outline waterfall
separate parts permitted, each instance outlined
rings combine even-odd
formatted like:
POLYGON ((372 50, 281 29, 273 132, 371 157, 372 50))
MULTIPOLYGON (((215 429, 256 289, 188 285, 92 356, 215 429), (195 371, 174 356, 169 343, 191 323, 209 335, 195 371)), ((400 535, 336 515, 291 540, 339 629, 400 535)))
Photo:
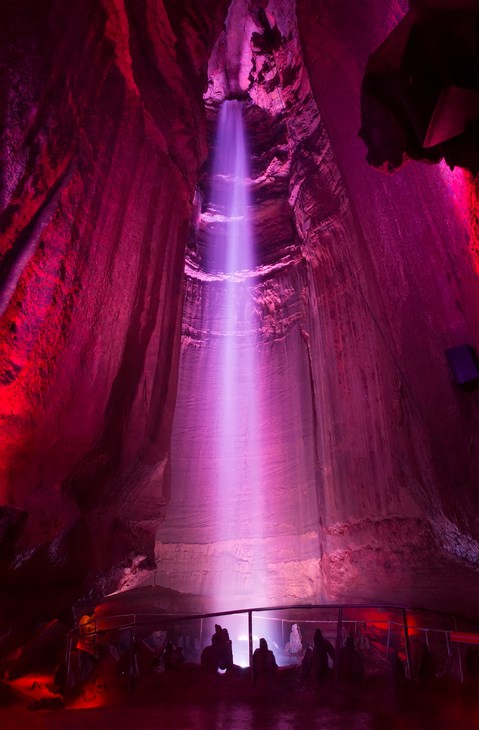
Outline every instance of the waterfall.
POLYGON ((219 393, 218 435, 215 474, 218 534, 217 538, 224 546, 224 558, 216 581, 218 595, 224 597, 236 593, 238 587, 231 585, 234 563, 244 559, 246 575, 242 589, 248 602, 255 604, 264 596, 261 580, 264 559, 261 554, 263 517, 260 472, 260 462, 257 366, 256 362, 258 317, 255 307, 253 272, 256 266, 254 245, 250 216, 249 190, 250 186, 249 156, 245 139, 242 104, 235 100, 224 102, 220 110, 212 173, 212 180, 209 204, 212 218, 217 224, 212 229, 208 258, 209 269, 224 275, 219 305, 223 311, 222 330, 218 339, 218 370, 217 385, 219 393), (246 554, 238 555, 241 544, 247 545, 246 554))

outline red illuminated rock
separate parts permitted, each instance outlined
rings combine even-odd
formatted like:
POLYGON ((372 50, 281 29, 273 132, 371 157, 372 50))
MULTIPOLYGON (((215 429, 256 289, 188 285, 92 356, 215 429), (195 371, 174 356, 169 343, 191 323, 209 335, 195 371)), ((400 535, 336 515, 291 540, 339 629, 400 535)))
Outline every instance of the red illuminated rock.
POLYGON ((82 513, 95 538, 82 544, 87 572, 123 562, 131 552, 148 552, 148 523, 160 519, 168 500, 170 428, 176 388, 185 243, 191 216, 191 203, 199 169, 207 151, 202 96, 208 58, 228 3, 212 0, 198 8, 195 2, 124 2, 120 0, 66 4, 55 0, 21 1, 1 8, 1 63, 6 69, 0 122, 3 169, 0 219, 1 237, 0 456, 0 501, 29 512, 18 557, 27 570, 29 551, 45 553, 36 580, 63 584, 53 564, 62 556, 51 552, 82 513))

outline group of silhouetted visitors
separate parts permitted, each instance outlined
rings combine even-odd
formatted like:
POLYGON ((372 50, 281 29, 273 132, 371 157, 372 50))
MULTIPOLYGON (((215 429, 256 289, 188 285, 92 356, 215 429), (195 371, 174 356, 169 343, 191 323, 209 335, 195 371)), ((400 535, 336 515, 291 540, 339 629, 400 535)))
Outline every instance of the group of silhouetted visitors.
MULTIPOLYGON (((314 634, 312 646, 307 649, 302 659, 301 670, 302 681, 316 683, 324 681, 333 671, 336 659, 335 650, 331 642, 324 637, 319 627, 314 634)), ((211 644, 205 647, 201 655, 201 666, 209 672, 215 673, 219 670, 225 671, 234 668, 232 644, 227 629, 215 624, 215 631, 211 639, 211 644)), ((278 670, 276 659, 265 638, 261 638, 259 644, 253 655, 253 671, 256 679, 274 677, 278 670)), ((353 637, 349 636, 340 656, 341 668, 341 678, 350 680, 363 678, 363 667, 361 654, 356 650, 353 637)), ((288 646, 301 641, 299 627, 295 624, 296 633, 292 637, 288 646)), ((294 654, 301 655, 297 649, 294 654)))
MULTIPOLYGON (((335 651, 330 641, 324 637, 319 627, 314 634, 313 645, 307 649, 302 660, 301 671, 302 679, 306 681, 321 682, 330 674, 335 661, 335 651)), ((219 670, 229 670, 234 666, 233 659, 232 643, 227 629, 216 624, 214 633, 211 639, 211 644, 205 647, 201 655, 201 666, 209 672, 215 673, 219 670)), ((253 671, 256 679, 273 678, 279 669, 273 651, 269 649, 268 644, 265 638, 261 638, 257 649, 253 652, 253 671)), ((344 673, 349 677, 359 676, 361 672, 359 655, 354 648, 354 640, 350 636, 340 658, 344 659, 344 673)), ((299 637, 299 628, 295 625, 299 637)))
MULTIPOLYGON (((273 641, 274 647, 296 675, 299 662, 302 683, 314 687, 329 686, 328 678, 333 676, 347 687, 359 684, 365 677, 364 663, 373 664, 391 677, 396 686, 403 686, 407 678, 431 686, 439 679, 462 672, 460 679, 475 682, 479 677, 479 647, 470 647, 462 666, 456 671, 451 660, 442 667, 435 655, 429 649, 429 644, 416 637, 406 655, 398 642, 388 643, 387 648, 368 640, 365 634, 360 632, 357 640, 343 628, 341 636, 337 636, 337 649, 319 628, 315 629, 311 643, 303 639, 299 624, 293 623, 289 639, 282 649, 273 641)), ((200 671, 197 661, 199 641, 191 641, 189 635, 178 638, 179 646, 167 639, 166 631, 152 641, 141 638, 135 641, 127 630, 116 633, 114 639, 98 641, 94 617, 86 615, 79 622, 78 642, 76 646, 77 660, 58 674, 59 681, 69 688, 76 683, 84 681, 100 667, 105 676, 126 675, 130 686, 133 678, 152 667, 156 671, 163 668, 165 672, 184 671, 200 671)), ((249 671, 234 664, 233 646, 227 629, 216 623, 211 642, 201 653, 201 669, 211 674, 233 671, 233 676, 239 676, 249 671)), ((260 638, 259 645, 252 655, 252 675, 255 682, 267 683, 278 675, 278 666, 275 654, 269 647, 265 638, 260 638)), ((289 676, 286 667, 282 676, 289 676)))
MULTIPOLYGON (((209 672, 215 673, 219 670, 225 671, 230 670, 234 667, 233 658, 232 643, 229 636, 228 630, 216 624, 215 631, 211 639, 211 644, 205 647, 201 655, 201 666, 209 672)), ((277 663, 274 654, 269 648, 266 639, 260 638, 259 647, 254 651, 253 658, 253 670, 256 678, 264 678, 274 676, 278 669, 277 663)))
MULTIPOLYGON (((315 630, 312 643, 304 652, 300 627, 296 623, 292 625, 289 641, 284 648, 284 653, 296 662, 301 661, 301 677, 304 682, 312 684, 323 683, 326 678, 333 673, 337 659, 335 650, 331 642, 323 634, 319 628, 315 630)), ((186 661, 181 647, 168 640, 156 657, 151 661, 152 648, 144 641, 138 643, 133 655, 127 643, 123 649, 119 642, 115 655, 116 645, 109 648, 114 660, 117 655, 119 665, 124 657, 126 662, 134 658, 134 668, 127 670, 137 675, 140 671, 140 664, 162 667, 167 673, 182 668, 192 668, 196 665, 191 661, 186 661)), ((201 667, 209 673, 226 672, 234 669, 238 672, 242 671, 240 667, 234 665, 232 642, 227 629, 215 623, 215 630, 211 638, 211 643, 202 650, 201 657, 201 667)), ((252 658, 252 668, 255 681, 272 679, 278 672, 278 666, 275 655, 269 647, 266 638, 260 638, 259 646, 254 652, 252 658)), ((356 680, 362 678, 363 674, 362 654, 355 648, 354 638, 349 635, 341 651, 338 677, 347 680, 356 680)), ((91 623, 91 617, 85 617, 80 623, 80 635, 79 646, 83 653, 91 651, 88 631, 91 623)))

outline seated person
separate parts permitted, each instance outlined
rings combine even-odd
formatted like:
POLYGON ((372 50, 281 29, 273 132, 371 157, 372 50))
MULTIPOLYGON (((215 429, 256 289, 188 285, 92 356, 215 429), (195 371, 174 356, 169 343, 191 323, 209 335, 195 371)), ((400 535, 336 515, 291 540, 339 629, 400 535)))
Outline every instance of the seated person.
POLYGON ((216 644, 218 653, 218 665, 221 670, 227 670, 233 668, 233 661, 232 642, 230 639, 228 630, 218 625, 215 626, 216 634, 219 638, 216 644))
POLYGON ((274 676, 276 673, 278 668, 274 654, 268 647, 267 640, 261 637, 259 647, 254 651, 253 658, 253 663, 254 675, 257 679, 274 676))

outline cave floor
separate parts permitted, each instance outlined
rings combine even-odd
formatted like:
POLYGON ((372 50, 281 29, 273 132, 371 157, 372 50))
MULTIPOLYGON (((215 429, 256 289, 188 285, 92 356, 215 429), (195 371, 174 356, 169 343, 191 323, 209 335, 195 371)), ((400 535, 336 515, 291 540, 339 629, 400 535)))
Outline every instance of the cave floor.
POLYGON ((409 708, 398 711, 388 712, 359 709, 312 706, 308 703, 292 703, 288 708, 248 702, 234 702, 225 700, 216 704, 164 703, 131 706, 94 708, 80 711, 72 710, 30 712, 23 708, 17 708, 13 711, 0 712, 1 730, 85 730, 169 730, 476 730, 479 726, 478 712, 466 712, 460 707, 451 708, 444 716, 436 710, 428 711, 409 708))
POLYGON ((479 698, 476 688, 437 686, 429 689, 419 686, 409 687, 400 691, 380 686, 368 686, 356 691, 339 689, 324 695, 317 692, 294 691, 288 695, 271 692, 219 697, 184 696, 174 691, 167 697, 155 698, 134 692, 127 703, 104 706, 80 706, 54 711, 43 710, 32 712, 22 705, 0 710, 0 727, 4 730, 101 730, 222 730, 479 730, 479 698))

